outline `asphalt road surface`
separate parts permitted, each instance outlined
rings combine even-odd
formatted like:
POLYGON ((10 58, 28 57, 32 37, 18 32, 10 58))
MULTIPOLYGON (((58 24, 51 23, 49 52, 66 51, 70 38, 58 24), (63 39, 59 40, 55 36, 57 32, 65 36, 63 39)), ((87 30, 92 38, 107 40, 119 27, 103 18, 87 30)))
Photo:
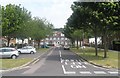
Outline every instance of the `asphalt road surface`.
POLYGON ((30 64, 29 66, 24 67, 24 68, 12 71, 3 73, 2 75, 5 76, 88 76, 92 78, 95 76, 101 76, 101 78, 106 78, 106 76, 110 76, 112 78, 116 76, 118 76, 118 70, 114 69, 108 69, 100 67, 94 66, 96 65, 89 64, 89 63, 85 61, 74 53, 68 50, 64 50, 60 48, 54 48, 50 50, 50 51, 43 54, 41 56, 34 64, 30 64))

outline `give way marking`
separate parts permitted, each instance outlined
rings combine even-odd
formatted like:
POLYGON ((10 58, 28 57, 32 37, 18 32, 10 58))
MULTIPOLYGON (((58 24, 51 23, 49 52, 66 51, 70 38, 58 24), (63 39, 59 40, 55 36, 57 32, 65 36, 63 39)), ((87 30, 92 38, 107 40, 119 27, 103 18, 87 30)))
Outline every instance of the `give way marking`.
POLYGON ((76 74, 76 72, 72 71, 66 71, 64 65, 62 65, 62 67, 64 74, 76 74))

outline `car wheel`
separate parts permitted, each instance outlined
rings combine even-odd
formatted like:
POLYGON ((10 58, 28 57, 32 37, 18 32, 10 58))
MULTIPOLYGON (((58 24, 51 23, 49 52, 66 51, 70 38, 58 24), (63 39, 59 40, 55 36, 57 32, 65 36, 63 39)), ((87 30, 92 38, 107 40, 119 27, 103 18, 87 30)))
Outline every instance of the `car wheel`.
POLYGON ((13 56, 10 58, 15 59, 18 57, 16 55, 11 55, 13 56))
POLYGON ((29 53, 34 54, 34 52, 32 51, 29 53))
POLYGON ((19 54, 21 54, 20 50, 19 52, 18 50, 19 54))

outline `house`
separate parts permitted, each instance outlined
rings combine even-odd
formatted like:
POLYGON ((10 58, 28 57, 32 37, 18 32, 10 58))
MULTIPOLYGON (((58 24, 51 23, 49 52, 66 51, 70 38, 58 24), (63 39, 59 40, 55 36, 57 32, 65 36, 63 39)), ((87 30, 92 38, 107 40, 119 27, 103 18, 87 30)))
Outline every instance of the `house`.
POLYGON ((41 41, 40 45, 44 45, 44 44, 48 45, 52 45, 56 46, 61 45, 69 45, 70 44, 70 40, 64 36, 64 34, 60 31, 54 31, 52 36, 48 36, 47 38, 41 40, 41 41))

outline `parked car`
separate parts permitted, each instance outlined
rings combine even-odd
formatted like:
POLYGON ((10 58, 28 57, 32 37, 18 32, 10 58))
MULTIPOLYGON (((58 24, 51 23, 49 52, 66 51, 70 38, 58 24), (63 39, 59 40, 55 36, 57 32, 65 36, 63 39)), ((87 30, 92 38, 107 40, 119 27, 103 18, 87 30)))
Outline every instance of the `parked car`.
POLYGON ((70 48, 70 46, 68 45, 64 45, 64 50, 69 50, 70 48))
POLYGON ((41 48, 49 48, 49 46, 47 45, 41 45, 41 48))
POLYGON ((32 54, 36 53, 36 48, 35 48, 32 46, 25 46, 25 47, 18 49, 17 49, 19 53, 28 53, 32 54))
POLYGON ((16 59, 19 55, 18 51, 14 48, 6 47, 2 48, 0 48, 0 58, 9 58, 16 59))

